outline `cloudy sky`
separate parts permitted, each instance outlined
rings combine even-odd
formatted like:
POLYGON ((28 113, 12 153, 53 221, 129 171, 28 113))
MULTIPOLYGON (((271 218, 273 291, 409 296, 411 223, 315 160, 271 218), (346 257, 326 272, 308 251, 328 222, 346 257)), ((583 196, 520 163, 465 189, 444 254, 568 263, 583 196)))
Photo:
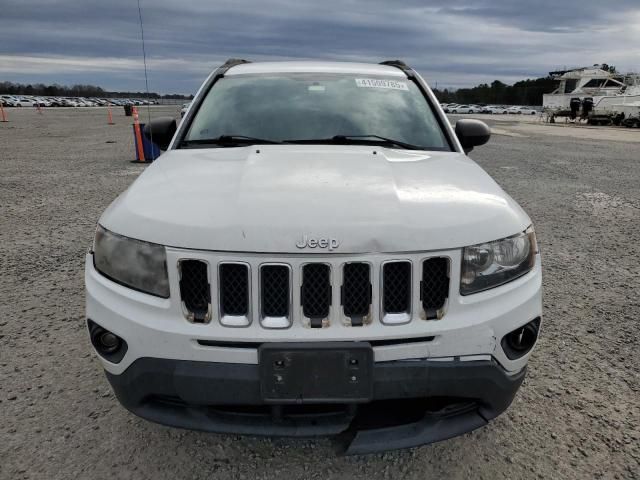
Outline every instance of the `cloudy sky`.
MULTIPOLYGON (((151 90, 166 93, 192 93, 212 69, 230 56, 256 60, 299 59, 324 59, 366 61, 401 58, 421 72, 432 85, 454 87, 469 86, 498 79, 508 83, 521 79, 541 76, 554 69, 605 62, 615 65, 621 70, 640 70, 640 0, 418 0, 141 0, 151 90)), ((144 82, 138 13, 136 0, 0 0, 0 81, 98 84, 110 90, 144 90, 144 82)))

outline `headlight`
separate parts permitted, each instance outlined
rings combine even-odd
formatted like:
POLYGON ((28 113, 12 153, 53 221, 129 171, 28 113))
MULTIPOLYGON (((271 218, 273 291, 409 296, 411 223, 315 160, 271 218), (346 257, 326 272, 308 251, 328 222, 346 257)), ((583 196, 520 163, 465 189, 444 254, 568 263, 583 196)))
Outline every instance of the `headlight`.
POLYGON ((128 238, 111 232, 98 225, 94 242, 94 267, 101 273, 112 280, 136 290, 165 298, 169 298, 169 287, 166 262, 166 254, 164 246, 128 238))
POLYGON ((527 273, 534 267, 537 250, 536 238, 533 227, 529 227, 526 231, 508 238, 463 248, 460 294, 467 295, 499 286, 515 279, 527 273))

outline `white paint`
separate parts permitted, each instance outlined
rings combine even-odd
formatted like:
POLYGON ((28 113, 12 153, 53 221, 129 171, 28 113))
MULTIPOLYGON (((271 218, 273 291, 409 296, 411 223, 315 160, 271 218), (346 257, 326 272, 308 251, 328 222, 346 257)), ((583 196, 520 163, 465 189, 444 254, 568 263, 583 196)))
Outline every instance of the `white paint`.
MULTIPOLYGON (((509 236, 524 230, 532 222, 519 206, 470 158, 455 152, 411 152, 403 155, 409 162, 399 162, 400 153, 380 147, 327 145, 261 145, 257 147, 170 150, 153 163, 106 211, 99 222, 106 228, 123 235, 165 245, 206 250, 283 253, 297 251, 295 244, 303 236, 338 239, 339 245, 334 251, 338 253, 356 253, 422 251, 462 247, 509 236)), ((308 248, 309 253, 318 252, 318 248, 308 248)))
MULTIPOLYGON (((171 149, 150 166, 104 213, 99 223, 116 233, 168 246, 166 250, 171 298, 160 299, 117 285, 94 270, 91 254, 86 257, 87 316, 127 340, 129 350, 118 366, 102 360, 104 367, 114 375, 123 372, 136 358, 148 357, 231 363, 257 363, 256 349, 202 347, 197 339, 231 342, 346 341, 435 337, 433 341, 375 348, 376 360, 477 356, 493 358, 509 371, 518 371, 526 365, 529 355, 511 362, 497 343, 506 333, 541 315, 541 271, 539 255, 533 271, 503 286, 465 297, 459 296, 461 247, 512 236, 530 226, 529 216, 474 162, 465 155, 454 136, 454 152, 410 151, 358 145, 268 145, 213 149, 171 149), (223 326, 216 308, 209 324, 192 324, 185 319, 179 297, 178 261, 191 258, 203 260, 214 266, 222 262, 245 262, 251 271, 251 310, 241 325, 223 326), (260 321, 258 269, 264 262, 290 265, 292 292, 291 324, 266 325, 260 321), (346 261, 367 261, 372 267, 371 322, 363 327, 348 327, 340 306, 341 271, 346 261), (307 329, 300 307, 301 267, 311 260, 330 265, 333 302, 325 328, 307 329), (385 325, 381 320, 380 273, 384 261, 403 259, 413 264, 411 310, 398 323, 385 325), (442 320, 423 321, 418 277, 419 265, 430 256, 447 256, 451 262, 449 299, 442 320)), ((380 75, 407 80, 403 71, 391 66, 317 62, 243 64, 229 70, 226 75, 278 72, 354 73, 363 78, 380 75)), ((449 135, 454 133, 433 94, 418 76, 449 135)), ((216 274, 210 279, 214 302, 218 290, 216 274)))

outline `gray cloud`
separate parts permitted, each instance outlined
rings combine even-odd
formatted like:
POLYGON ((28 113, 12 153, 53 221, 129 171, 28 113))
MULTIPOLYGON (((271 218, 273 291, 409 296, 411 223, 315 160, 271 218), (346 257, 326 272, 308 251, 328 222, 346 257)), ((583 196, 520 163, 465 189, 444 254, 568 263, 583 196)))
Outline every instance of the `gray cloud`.
MULTIPOLYGON (((601 0, 537 0, 479 0, 472 3, 464 0, 393 0, 331 0, 307 2, 300 0, 238 0, 221 5, 205 0, 142 0, 151 89, 165 92, 193 92, 209 71, 227 57, 243 57, 257 60, 276 59, 325 59, 373 61, 389 58, 402 58, 410 62, 433 83, 453 87, 500 79, 507 82, 543 75, 550 70, 565 66, 609 62, 625 69, 640 69, 640 60, 631 45, 640 45, 640 6, 636 0, 617 0, 614 7, 601 0)), ((140 35, 135 1, 61 0, 4 0, 0 22, 0 80, 71 83, 94 83, 115 89, 143 89, 142 73, 140 35)))

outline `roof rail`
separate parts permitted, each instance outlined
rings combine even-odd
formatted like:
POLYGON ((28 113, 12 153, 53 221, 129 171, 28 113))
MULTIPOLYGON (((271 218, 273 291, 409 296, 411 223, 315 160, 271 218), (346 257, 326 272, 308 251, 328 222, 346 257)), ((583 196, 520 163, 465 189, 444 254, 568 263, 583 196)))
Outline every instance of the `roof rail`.
POLYGON ((389 60, 381 62, 380 61, 380 65, 385 65, 395 67, 403 71, 407 76, 411 78, 415 75, 414 72, 404 61, 396 59, 397 60, 389 60))
POLYGON ((228 69, 234 66, 242 64, 250 63, 252 62, 243 59, 231 58, 230 58, 226 60, 226 61, 223 65, 223 67, 225 67, 228 69))
POLYGON ((397 60, 389 60, 381 62, 380 63, 381 65, 396 66, 396 67, 404 69, 405 68, 409 68, 407 64, 404 61, 396 59, 397 60))

